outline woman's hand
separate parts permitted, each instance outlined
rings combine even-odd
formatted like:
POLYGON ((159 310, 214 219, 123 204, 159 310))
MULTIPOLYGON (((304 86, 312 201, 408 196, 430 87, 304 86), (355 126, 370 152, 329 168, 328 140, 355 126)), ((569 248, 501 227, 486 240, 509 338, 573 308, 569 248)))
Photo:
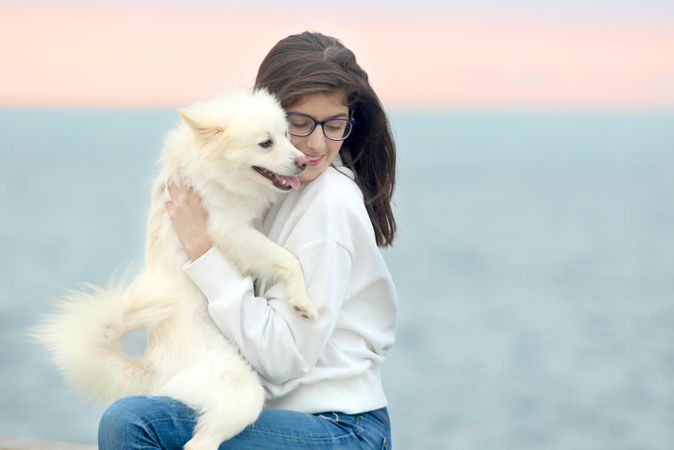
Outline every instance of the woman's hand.
POLYGON ((203 207, 200 196, 190 187, 177 186, 173 182, 169 182, 168 187, 168 192, 171 200, 166 202, 165 206, 176 233, 184 248, 192 260, 196 260, 212 247, 213 243, 208 234, 207 223, 208 225, 208 214, 203 207))

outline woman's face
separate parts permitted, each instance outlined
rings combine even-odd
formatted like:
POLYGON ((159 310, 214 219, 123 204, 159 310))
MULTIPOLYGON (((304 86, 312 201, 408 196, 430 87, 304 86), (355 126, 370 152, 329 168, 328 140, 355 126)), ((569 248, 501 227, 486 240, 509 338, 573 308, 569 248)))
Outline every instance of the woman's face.
MULTIPOLYGON (((290 135, 290 140, 293 145, 306 155, 308 162, 308 167, 300 176, 300 180, 304 183, 312 181, 322 173, 331 163, 341 148, 343 141, 333 141, 326 138, 320 125, 317 125, 310 135, 302 137, 290 135)), ((300 97, 298 101, 288 108, 287 113, 301 113, 309 116, 318 122, 336 118, 349 119, 349 112, 344 93, 340 92, 333 93, 318 93, 310 94, 300 97)))

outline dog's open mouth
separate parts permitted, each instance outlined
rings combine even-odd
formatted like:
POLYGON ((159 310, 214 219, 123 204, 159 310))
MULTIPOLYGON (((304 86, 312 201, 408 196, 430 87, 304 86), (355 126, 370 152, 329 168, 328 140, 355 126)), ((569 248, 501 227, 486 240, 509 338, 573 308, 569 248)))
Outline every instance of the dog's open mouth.
POLYGON ((277 189, 285 190, 298 189, 300 185, 300 180, 298 176, 286 176, 278 174, 267 169, 256 166, 253 166, 253 169, 272 182, 277 189))

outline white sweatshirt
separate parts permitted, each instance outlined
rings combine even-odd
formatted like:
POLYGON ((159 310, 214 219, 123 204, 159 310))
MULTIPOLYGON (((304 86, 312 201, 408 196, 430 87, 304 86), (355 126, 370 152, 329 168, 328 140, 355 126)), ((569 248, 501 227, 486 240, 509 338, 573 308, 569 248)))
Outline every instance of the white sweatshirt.
POLYGON ((262 377, 268 399, 267 406, 311 413, 337 411, 354 414, 384 407, 387 403, 381 384, 380 367, 386 353, 395 340, 397 301, 393 282, 375 240, 374 232, 364 205, 362 193, 353 180, 351 170, 341 166, 328 168, 316 179, 289 194, 271 209, 261 228, 270 239, 294 253, 303 265, 309 296, 318 308, 319 316, 314 322, 300 318, 284 300, 285 293, 282 284, 254 286, 252 278, 242 276, 217 248, 213 248, 183 269, 208 298, 210 315, 223 334, 237 345, 242 354, 262 377))

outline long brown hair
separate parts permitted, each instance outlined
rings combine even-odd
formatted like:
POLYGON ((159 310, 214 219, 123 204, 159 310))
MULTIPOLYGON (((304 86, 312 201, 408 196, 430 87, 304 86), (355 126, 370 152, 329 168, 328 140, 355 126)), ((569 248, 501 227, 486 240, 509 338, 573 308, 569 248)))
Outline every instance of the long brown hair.
POLYGON ((284 38, 272 48, 260 65, 255 84, 255 88, 265 88, 278 97, 284 109, 288 109, 304 95, 320 92, 343 91, 356 126, 339 151, 345 164, 354 172, 357 183, 363 193, 366 208, 375 232, 377 245, 385 247, 392 244, 396 230, 396 224, 391 205, 396 173, 396 149, 389 122, 378 97, 370 85, 367 74, 358 64, 352 51, 345 47, 338 39, 318 33, 306 32, 284 38))

